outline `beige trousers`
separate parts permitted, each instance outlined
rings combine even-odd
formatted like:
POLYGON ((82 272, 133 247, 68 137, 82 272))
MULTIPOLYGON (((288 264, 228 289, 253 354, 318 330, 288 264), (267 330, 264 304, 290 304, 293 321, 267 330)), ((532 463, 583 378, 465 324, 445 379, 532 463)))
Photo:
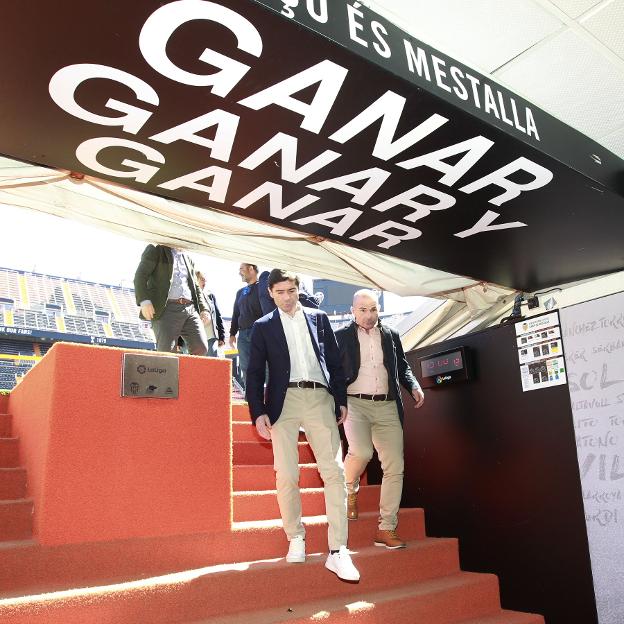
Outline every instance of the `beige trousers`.
POLYGON ((373 455, 373 448, 377 450, 383 473, 380 496, 380 505, 379 530, 392 530, 396 529, 402 492, 404 467, 403 444, 403 432, 395 401, 381 401, 377 402, 353 397, 348 397, 348 416, 344 427, 349 446, 348 452, 344 462, 347 487, 349 493, 358 492, 360 477, 373 455))
POLYGON ((302 512, 299 485, 299 465, 298 444, 299 430, 302 426, 315 457, 319 472, 324 484, 325 505, 328 522, 328 544, 330 550, 336 550, 347 543, 346 491, 341 443, 335 416, 333 398, 325 389, 310 389, 288 388, 282 412, 277 422, 272 425, 271 433, 276 477, 277 498, 285 532, 289 540, 296 536, 305 536, 305 530, 301 520, 302 512))

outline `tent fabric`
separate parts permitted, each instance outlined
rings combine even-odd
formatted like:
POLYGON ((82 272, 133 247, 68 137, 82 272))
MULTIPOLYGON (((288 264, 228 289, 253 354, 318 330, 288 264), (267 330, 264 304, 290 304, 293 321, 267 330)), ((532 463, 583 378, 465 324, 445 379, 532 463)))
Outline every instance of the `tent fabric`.
MULTIPOLYGON (((389 291, 402 296, 416 295, 473 300, 467 293, 473 288, 482 292, 482 284, 475 280, 430 268, 386 255, 355 248, 320 237, 298 232, 217 210, 201 208, 127 188, 89 176, 72 177, 70 172, 29 165, 5 158, 0 158, 0 204, 11 205, 80 221, 134 238, 151 242, 183 247, 200 253, 238 261, 242 258, 254 258, 254 263, 278 266, 328 279, 389 291)), ((498 297, 501 290, 497 288, 489 292, 498 297)))
MULTIPOLYGON (((278 266, 315 276, 387 291, 403 296, 417 295, 435 298, 401 322, 399 329, 406 350, 434 343, 496 324, 511 313, 515 292, 510 289, 433 269, 386 255, 355 248, 320 237, 306 234, 217 210, 201 208, 130 189, 89 176, 73 177, 70 172, 31 165, 0 157, 0 205, 15 206, 80 221, 136 239, 186 248, 200 253, 235 261, 248 258, 259 264, 278 266)), ((562 307, 624 290, 624 271, 549 289, 541 299, 555 298, 555 307, 562 307)), ((533 315, 546 311, 541 306, 523 314, 533 315)))

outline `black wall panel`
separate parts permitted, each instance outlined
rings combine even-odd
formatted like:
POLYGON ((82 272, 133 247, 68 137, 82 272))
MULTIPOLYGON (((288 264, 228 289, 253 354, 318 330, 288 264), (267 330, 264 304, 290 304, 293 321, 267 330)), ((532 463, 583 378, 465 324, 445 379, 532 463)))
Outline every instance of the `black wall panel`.
POLYGON ((513 326, 501 326, 410 352, 407 357, 415 373, 419 370, 417 358, 459 346, 467 346, 471 352, 474 368, 474 380, 427 390, 425 405, 417 411, 408 396, 403 397, 406 404, 405 432, 405 478, 403 506, 416 506, 425 508, 428 536, 458 536, 462 569, 496 573, 500 578, 502 604, 504 608, 536 612, 545 615, 547 624, 594 624, 597 620, 571 409, 567 385, 526 392, 522 391, 513 326))

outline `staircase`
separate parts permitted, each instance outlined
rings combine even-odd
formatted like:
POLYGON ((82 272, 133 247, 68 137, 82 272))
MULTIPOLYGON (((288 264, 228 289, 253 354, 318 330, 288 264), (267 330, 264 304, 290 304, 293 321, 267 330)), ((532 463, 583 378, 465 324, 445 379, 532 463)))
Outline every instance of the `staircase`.
MULTIPOLYGON (((377 523, 379 486, 362 485, 359 497, 360 519, 349 523, 349 546, 363 578, 358 585, 343 583, 324 568, 327 549, 327 532, 322 485, 310 450, 302 433, 299 444, 308 558, 304 564, 287 564, 283 558, 287 548, 276 501, 270 444, 260 439, 250 425, 246 406, 239 403, 232 408, 233 457, 232 530, 227 534, 191 536, 103 545, 86 556, 87 551, 75 546, 66 550, 55 550, 57 573, 63 565, 78 568, 86 562, 92 568, 92 581, 84 582, 89 573, 81 570, 80 581, 59 583, 48 577, 48 594, 35 587, 6 593, 0 601, 0 624, 154 624, 167 623, 202 624, 346 622, 366 622, 441 624, 544 624, 541 616, 501 610, 496 576, 464 572, 459 569, 457 541, 453 539, 429 538, 425 535, 422 509, 402 509, 400 513, 400 535, 409 542, 407 549, 391 551, 371 545, 377 523), (96 572, 105 548, 118 548, 118 570, 102 581, 102 569, 96 572), (178 549, 179 564, 159 563, 159 559, 178 549), (142 562, 131 576, 130 550, 142 562), (188 567, 196 553, 204 566, 188 567)), ((2 483, 1 487, 17 501, 25 498, 24 474, 2 483)), ((6 457, 16 464, 16 441, 6 457)), ((10 435, 8 416, 3 419, 2 435, 10 435)), ((27 525, 18 523, 27 538, 27 525)))
POLYGON ((0 395, 0 542, 28 539, 32 536, 32 523, 33 503, 26 495, 26 471, 19 466, 19 440, 11 436, 11 417, 7 413, 8 395, 0 395))

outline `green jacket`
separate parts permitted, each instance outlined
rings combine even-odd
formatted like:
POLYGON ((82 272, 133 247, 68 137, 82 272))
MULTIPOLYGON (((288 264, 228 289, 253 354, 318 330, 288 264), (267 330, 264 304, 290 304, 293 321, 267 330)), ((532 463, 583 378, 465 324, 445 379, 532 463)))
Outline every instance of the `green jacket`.
MULTIPOLYGON (((158 319, 162 314, 165 308, 171 283, 173 271, 173 256, 170 247, 159 245, 148 245, 144 251, 134 277, 135 294, 137 305, 146 300, 151 300, 155 310, 154 320, 158 319)), ((190 258, 184 253, 184 258, 189 272, 188 283, 195 308, 199 313, 207 309, 196 278, 194 266, 190 258)), ((142 312, 139 317, 143 318, 142 312)))

